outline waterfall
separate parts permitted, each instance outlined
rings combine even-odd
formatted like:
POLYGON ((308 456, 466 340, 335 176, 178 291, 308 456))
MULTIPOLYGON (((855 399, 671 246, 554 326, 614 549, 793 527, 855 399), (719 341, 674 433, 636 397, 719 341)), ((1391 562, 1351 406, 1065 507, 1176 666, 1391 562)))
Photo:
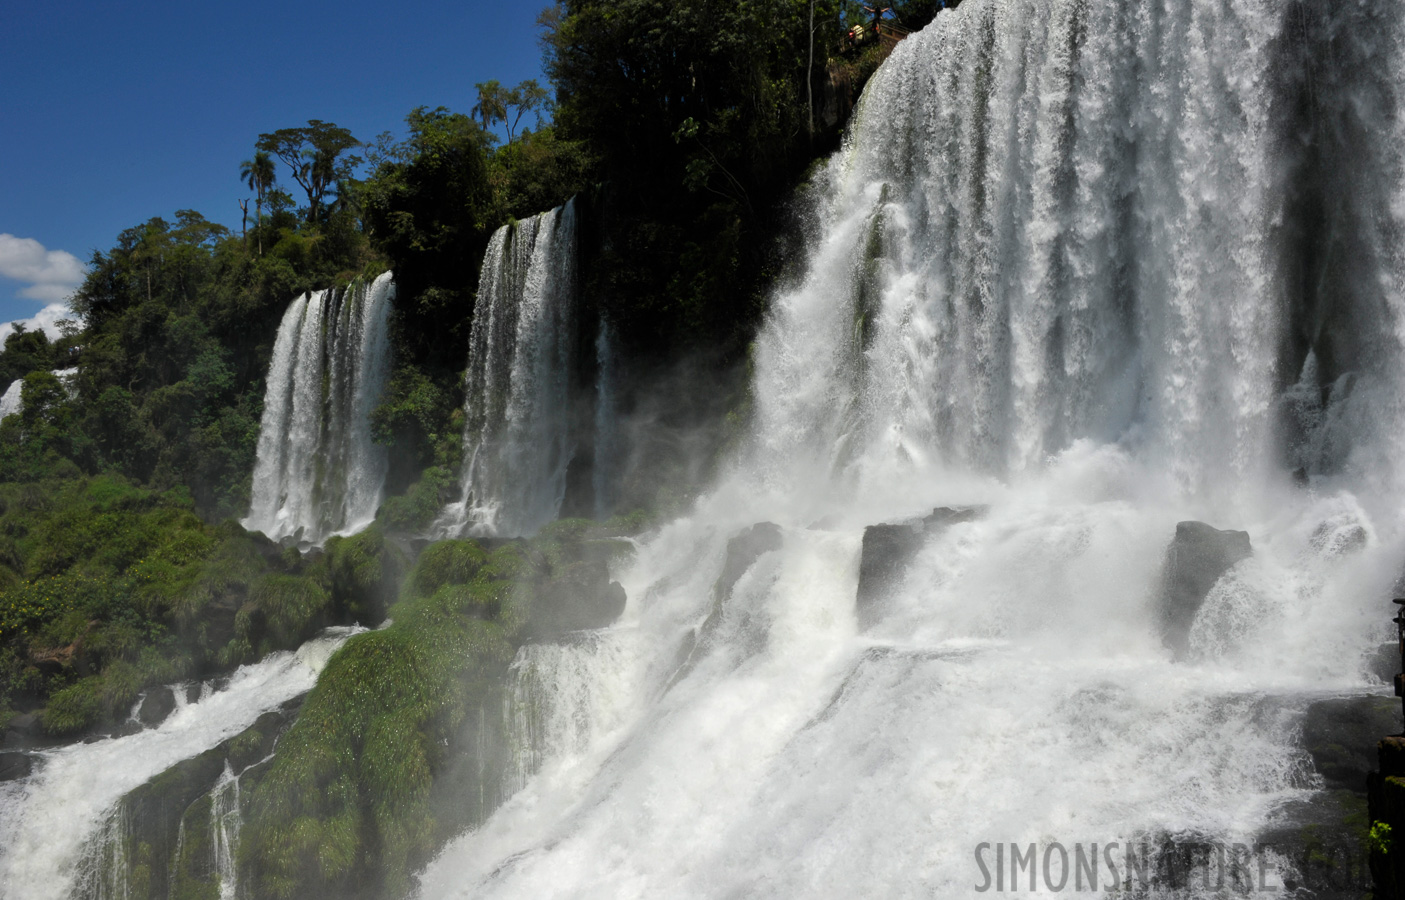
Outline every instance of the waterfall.
MULTIPOLYGON (((240 667, 222 689, 206 693, 197 701, 180 707, 159 727, 120 737, 70 745, 43 752, 41 763, 27 780, 6 784, 0 792, 0 895, 10 900, 64 900, 73 896, 89 900, 119 900, 127 895, 134 856, 130 846, 130 824, 120 800, 134 789, 178 763, 193 758, 250 727, 263 714, 310 690, 333 653, 352 635, 364 629, 331 628, 293 652, 276 652, 258 663, 240 667)), ((237 841, 237 820, 226 812, 216 833, 237 841)))
POLYGON ((597 374, 594 431, 594 461, 592 473, 595 519, 602 520, 608 518, 614 507, 616 487, 620 473, 618 456, 621 439, 618 428, 619 362, 616 355, 616 340, 609 322, 601 319, 596 341, 596 368, 597 374))
POLYGON ((249 515, 241 524, 275 539, 293 537, 316 543, 335 533, 353 532, 372 522, 379 505, 388 464, 387 451, 372 440, 369 415, 379 402, 389 375, 390 355, 387 322, 395 291, 391 273, 385 273, 368 285, 360 281, 344 291, 320 291, 297 298, 286 311, 277 334, 268 375, 249 515))
MULTIPOLYGON (((1405 413, 1405 101, 1405 7, 1392 0, 1333 5, 1281 0, 967 0, 900 45, 867 86, 845 145, 817 177, 820 206, 803 279, 775 296, 755 349, 751 437, 708 496, 646 540, 616 575, 632 600, 621 622, 592 640, 533 650, 516 664, 517 790, 486 823, 453 841, 421 875, 422 897, 971 897, 980 843, 1088 845, 1179 837, 1250 845, 1275 828, 1297 828, 1322 785, 1296 738, 1311 699, 1385 693, 1366 663, 1386 636, 1390 592, 1405 556, 1405 413), (1212 583, 1177 655, 1164 642, 1163 564, 1182 520, 1247 531, 1253 550, 1212 583), (859 617, 858 588, 877 523, 897 523, 913 550, 859 617)), ((1266 862, 1272 884, 1292 873, 1283 860, 1266 862)))
POLYGON ((0 398, 0 420, 20 412, 22 404, 22 395, 23 379, 15 379, 0 398))
POLYGON ((465 459, 461 499, 446 509, 435 527, 443 535, 529 535, 556 517, 565 496, 567 467, 574 452, 569 413, 576 337, 576 213, 573 201, 550 212, 500 228, 493 236, 485 254, 473 319, 466 385, 465 459))
POLYGON ((220 900, 237 900, 238 894, 237 859, 236 855, 242 822, 239 780, 226 762, 225 771, 212 792, 211 819, 211 833, 214 838, 214 861, 213 869, 219 889, 220 900))

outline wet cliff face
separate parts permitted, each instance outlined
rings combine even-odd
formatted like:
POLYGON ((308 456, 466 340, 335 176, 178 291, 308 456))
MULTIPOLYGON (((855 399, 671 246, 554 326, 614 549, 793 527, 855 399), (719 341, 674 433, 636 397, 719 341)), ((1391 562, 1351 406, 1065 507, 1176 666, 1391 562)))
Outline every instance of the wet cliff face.
MULTIPOLYGON (((1283 162, 1278 176, 1283 206, 1276 236, 1286 311, 1278 371, 1282 388, 1298 383, 1308 403, 1315 389, 1323 406, 1345 403, 1354 378, 1376 365, 1399 346, 1391 296, 1401 288, 1396 274, 1401 234, 1391 206, 1397 199, 1388 186, 1399 181, 1400 159, 1391 146, 1399 127, 1399 86, 1390 80, 1400 12, 1384 4, 1327 4, 1295 0, 1282 6, 1282 27, 1272 46, 1274 149, 1283 162)), ((1305 455, 1296 451, 1311 440, 1313 424, 1296 409, 1286 407, 1282 420, 1285 450, 1295 466, 1339 469, 1344 462, 1344 447, 1319 447, 1305 455)))

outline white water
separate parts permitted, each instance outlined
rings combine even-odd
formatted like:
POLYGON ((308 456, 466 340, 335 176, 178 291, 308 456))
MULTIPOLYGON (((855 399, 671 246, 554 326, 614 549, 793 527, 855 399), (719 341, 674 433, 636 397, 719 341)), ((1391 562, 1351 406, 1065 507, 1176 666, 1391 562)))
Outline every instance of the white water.
POLYGON ((621 438, 618 411, 620 374, 614 332, 609 323, 601 319, 596 341, 596 368, 597 374, 594 429, 594 457, 593 472, 594 516, 598 519, 608 518, 614 507, 614 489, 620 476, 619 461, 621 438))
MULTIPOLYGON (((208 693, 197 702, 181 706, 159 726, 130 736, 68 746, 43 753, 35 774, 22 781, 0 785, 0 895, 10 900, 63 900, 77 883, 83 848, 102 828, 123 829, 111 814, 125 794, 178 763, 204 752, 253 725, 259 716, 312 689, 318 675, 337 648, 360 629, 338 627, 308 642, 295 652, 274 653, 259 663, 239 668, 223 690, 208 693)), ((124 840, 101 841, 105 852, 122 852, 124 840)))
POLYGON ((219 889, 220 900, 237 900, 238 894, 237 851, 242 823, 240 807, 240 782, 226 763, 226 770, 212 792, 211 821, 211 833, 214 839, 214 871, 219 889))
MULTIPOLYGON (((1356 360, 1351 402, 1323 404, 1314 357, 1278 372, 1289 321, 1284 151, 1270 119, 1292 21, 1285 1, 969 0, 899 47, 866 91, 850 141, 822 176, 826 201, 803 283, 778 297, 756 348, 753 444, 709 497, 647 541, 620 577, 631 601, 621 623, 585 642, 522 651, 514 684, 519 790, 487 823, 453 842, 422 875, 423 898, 974 897, 979 842, 1106 842, 1169 834, 1247 843, 1318 785, 1294 732, 1310 698, 1382 690, 1363 670, 1389 619, 1389 592, 1405 559, 1400 470, 1405 309, 1399 247, 1362 262, 1378 319, 1352 322, 1370 355, 1356 360), (1158 575, 1178 520, 1248 530, 1255 553, 1220 578, 1193 624, 1188 661, 1174 663, 1159 634, 1158 575), (868 632, 859 632, 854 606, 863 527, 969 503, 989 510, 930 538, 868 632), (730 536, 760 520, 780 523, 785 544, 750 567, 681 677, 677 665, 707 616, 730 536), (1280 401, 1311 412, 1303 445, 1285 447, 1274 420, 1280 401), (1308 459, 1309 486, 1293 486, 1287 472, 1308 459)), ((1341 13, 1346 41, 1376 41, 1376 68, 1341 75, 1387 94, 1398 113, 1405 33, 1398 4, 1381 0, 1341 13)), ((1404 125, 1387 119, 1366 136, 1383 181, 1363 185, 1389 209, 1363 226, 1383 248, 1405 231, 1404 125)))
POLYGON ((392 273, 384 273, 368 286, 360 281, 345 291, 321 291, 299 297, 290 305, 279 328, 268 375, 249 515, 241 524, 276 539, 301 534, 301 539, 316 543, 333 534, 354 532, 372 522, 380 502, 389 459, 385 448, 373 442, 369 416, 380 400, 389 375, 390 353, 387 322, 394 295, 392 273))
POLYGON ((15 379, 0 398, 0 420, 20 412, 22 404, 21 394, 23 385, 23 379, 15 379))
POLYGON ((574 363, 576 282, 576 214, 574 200, 559 208, 497 230, 485 254, 473 320, 466 386, 465 464, 462 476, 462 497, 444 511, 434 529, 442 535, 528 535, 556 517, 565 496, 567 467, 574 451, 568 412, 574 363))

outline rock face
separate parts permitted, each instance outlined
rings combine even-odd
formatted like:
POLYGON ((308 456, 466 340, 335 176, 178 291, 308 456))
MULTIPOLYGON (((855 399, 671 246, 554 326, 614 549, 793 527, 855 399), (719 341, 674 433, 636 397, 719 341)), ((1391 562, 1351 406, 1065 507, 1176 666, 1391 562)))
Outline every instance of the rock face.
POLYGON ((985 511, 977 508, 951 508, 941 507, 924 518, 898 523, 882 524, 868 527, 864 533, 857 596, 857 607, 860 630, 866 630, 882 618, 887 597, 898 585, 914 557, 927 541, 951 525, 976 519, 985 511))
MULTIPOLYGON (((776 523, 762 522, 747 528, 729 540, 722 571, 713 586, 710 611, 703 623, 687 635, 677 651, 675 671, 668 684, 670 688, 691 670, 702 653, 716 642, 716 637, 728 615, 736 583, 767 553, 783 547, 783 531, 776 523)), ((764 629, 754 627, 748 616, 744 613, 737 617, 736 627, 744 639, 734 642, 743 656, 758 652, 764 645, 764 629)))
POLYGON ((145 727, 157 727, 175 710, 176 702, 172 687, 158 686, 149 691, 138 709, 137 718, 145 727))
POLYGON ((1321 700, 1309 705, 1304 719, 1302 737, 1304 747, 1310 755, 1327 788, 1346 790, 1365 796, 1368 776, 1375 764, 1376 746, 1382 735, 1399 732, 1402 724, 1401 702, 1394 698, 1368 696, 1321 700))
POLYGON ((619 618, 627 604, 626 593, 621 585, 609 578, 609 559, 620 551, 620 542, 612 540, 584 540, 561 546, 562 557, 548 560, 549 576, 534 586, 530 620, 524 637, 529 640, 547 640, 569 632, 607 627, 619 618))
POLYGON ((22 779, 28 777, 33 768, 32 757, 27 754, 14 752, 0 753, 0 782, 22 779))
POLYGON ((1177 525, 1176 534, 1168 550, 1162 578, 1161 603, 1163 640, 1177 660, 1184 658, 1188 650, 1189 632, 1196 616, 1210 590, 1223 574, 1235 564, 1253 554, 1249 535, 1242 531, 1220 530, 1202 522, 1186 521, 1177 525))

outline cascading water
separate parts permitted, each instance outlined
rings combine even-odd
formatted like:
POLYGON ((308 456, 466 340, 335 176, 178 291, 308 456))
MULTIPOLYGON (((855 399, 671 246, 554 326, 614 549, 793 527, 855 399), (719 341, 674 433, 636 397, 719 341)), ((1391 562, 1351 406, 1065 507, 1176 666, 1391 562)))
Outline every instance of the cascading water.
MULTIPOLYGON (((63 900, 75 896, 90 900, 129 897, 130 827, 120 799, 144 782, 244 731, 263 714, 312 689, 318 675, 337 648, 361 628, 332 628, 294 652, 276 652, 259 663, 240 668, 222 689, 208 692, 196 702, 182 705, 159 727, 127 736, 68 746, 42 753, 42 762, 30 779, 0 785, 0 895, 10 900, 63 900)), ((218 834, 229 835, 230 820, 218 834)))
POLYGON ((369 285, 359 282, 345 291, 320 291, 297 298, 285 313, 277 336, 270 365, 255 468, 251 508, 243 526, 277 539, 294 535, 315 543, 335 533, 356 531, 372 521, 379 505, 388 465, 387 451, 372 440, 369 416, 382 396, 389 374, 390 354, 387 322, 394 295, 392 273, 384 273, 369 285))
POLYGON ((568 415, 576 338, 576 214, 573 200, 553 211, 498 229, 487 248, 474 312, 466 388, 465 460, 461 499, 447 508, 435 526, 444 535, 529 535, 558 515, 565 494, 567 467, 574 451, 568 415))
POLYGON ((1405 8, 1392 0, 1333 6, 1286 1, 968 0, 898 47, 865 91, 849 141, 821 176, 824 204, 803 283, 778 297, 756 348, 752 443, 712 494, 644 543, 619 576, 631 600, 621 623, 585 642, 524 650, 515 666, 521 789, 483 825, 458 839, 422 874, 422 897, 959 897, 978 893, 977 845, 1122 842, 1169 836, 1251 844, 1320 786, 1295 734, 1310 699, 1382 691, 1366 670, 1405 551, 1400 449, 1405 430, 1405 265, 1405 140, 1405 8), (1179 660, 1162 642, 1162 567, 1178 522, 1193 518, 1248 531, 1254 552, 1221 575, 1196 613, 1179 660), (925 532, 910 562, 861 618, 855 611, 866 526, 923 517, 939 506, 972 508, 925 532), (743 529, 776 522, 772 544, 743 529))

